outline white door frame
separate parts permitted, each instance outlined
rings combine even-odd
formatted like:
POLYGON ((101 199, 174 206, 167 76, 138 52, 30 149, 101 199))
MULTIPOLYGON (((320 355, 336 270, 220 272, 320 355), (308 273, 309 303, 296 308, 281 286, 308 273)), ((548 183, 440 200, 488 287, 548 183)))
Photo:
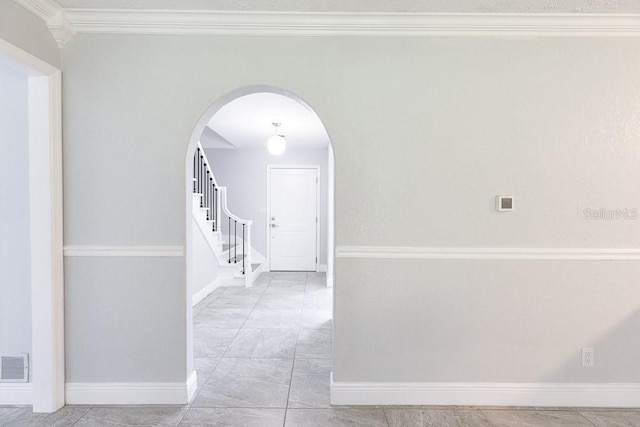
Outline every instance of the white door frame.
POLYGON ((0 389, 0 404, 12 397, 25 400, 22 404, 33 404, 33 412, 54 412, 65 405, 64 313, 63 228, 62 143, 62 119, 61 70, 0 38, 0 52, 28 68, 29 184, 30 233, 31 255, 32 332, 31 379, 30 388, 16 388, 17 393, 0 389))
POLYGON ((271 252, 271 229, 270 224, 271 212, 271 208, 270 204, 271 200, 271 171, 274 169, 315 169, 317 178, 316 187, 316 216, 317 220, 316 227, 316 272, 319 272, 320 254, 320 200, 320 183, 321 179, 320 174, 320 165, 287 165, 271 164, 267 166, 267 208, 266 225, 267 233, 266 256, 269 271, 271 271, 271 260, 270 256, 271 252))

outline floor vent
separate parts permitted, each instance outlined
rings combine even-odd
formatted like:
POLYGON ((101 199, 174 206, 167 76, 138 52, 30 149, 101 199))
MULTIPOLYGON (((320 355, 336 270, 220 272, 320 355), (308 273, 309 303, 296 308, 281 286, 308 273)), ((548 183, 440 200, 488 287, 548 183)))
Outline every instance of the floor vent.
POLYGON ((0 382, 14 382, 12 383, 28 382, 29 378, 28 377, 29 368, 28 363, 28 353, 20 356, 0 356, 0 382))

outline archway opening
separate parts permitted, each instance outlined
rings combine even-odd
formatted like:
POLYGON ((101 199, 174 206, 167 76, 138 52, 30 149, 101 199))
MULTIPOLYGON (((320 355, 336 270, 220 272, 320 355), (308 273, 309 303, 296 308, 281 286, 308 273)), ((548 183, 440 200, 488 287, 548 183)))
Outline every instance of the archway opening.
POLYGON ((266 86, 251 86, 234 90, 215 101, 201 117, 192 134, 186 154, 185 172, 186 208, 186 265, 187 375, 191 384, 190 399, 196 391, 198 371, 205 375, 212 369, 213 361, 227 357, 260 359, 291 358, 305 340, 326 342, 325 348, 308 351, 328 360, 330 368, 333 301, 332 293, 335 251, 334 178, 334 153, 327 130, 313 108, 294 94, 282 89, 266 86), (267 151, 267 140, 274 135, 286 136, 286 153, 276 156, 267 151), (259 350, 250 341, 255 342, 277 340, 281 346, 259 350), (301 218, 302 212, 313 212, 310 218, 301 218), (275 131, 272 123, 280 124, 275 131))

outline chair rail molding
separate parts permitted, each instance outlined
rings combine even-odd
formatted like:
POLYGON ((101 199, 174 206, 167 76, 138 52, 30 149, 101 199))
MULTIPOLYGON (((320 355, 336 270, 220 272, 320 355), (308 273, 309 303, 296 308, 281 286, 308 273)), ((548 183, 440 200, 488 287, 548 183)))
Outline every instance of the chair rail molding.
POLYGON ((505 248, 459 247, 438 248, 434 247, 402 247, 380 246, 337 246, 336 251, 336 258, 374 259, 421 259, 444 260, 448 259, 461 260, 602 260, 606 261, 613 260, 625 261, 630 260, 640 260, 640 249, 635 248, 505 248))
POLYGON ((21 5, 45 21, 61 47, 68 43, 77 33, 152 34, 178 35, 195 34, 204 35, 271 36, 440 37, 640 37, 640 14, 547 14, 454 13, 384 13, 324 12, 279 12, 192 10, 62 8, 52 0, 15 0, 21 5))
POLYGON ((67 257, 184 257, 184 246, 94 246, 68 245, 64 247, 64 256, 67 257))

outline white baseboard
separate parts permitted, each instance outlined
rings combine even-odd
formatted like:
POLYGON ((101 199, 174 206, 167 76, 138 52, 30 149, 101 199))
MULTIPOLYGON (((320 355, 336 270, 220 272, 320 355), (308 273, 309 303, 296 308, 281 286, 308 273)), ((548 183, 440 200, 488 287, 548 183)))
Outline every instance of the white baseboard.
POLYGON ((334 382, 332 372, 330 387, 330 399, 332 405, 449 405, 472 406, 510 406, 573 407, 640 407, 640 384, 636 383, 459 383, 434 383, 334 382))
POLYGON ((220 286, 220 279, 217 279, 212 282, 199 291, 193 294, 192 299, 192 306, 196 305, 204 299, 210 294, 218 287, 220 286))
POLYGON ((32 383, 0 383, 0 405, 31 405, 33 401, 32 383))
POLYGON ((327 265, 325 264, 319 264, 318 267, 318 272, 327 272, 327 265))
POLYGON ((143 404, 187 404, 192 399, 197 387, 197 376, 195 370, 186 382, 182 383, 67 383, 65 387, 66 397, 66 404, 124 405, 143 404))
POLYGON ((243 279, 232 277, 223 277, 225 278, 221 278, 221 286, 224 287, 244 287, 245 283, 243 279))

